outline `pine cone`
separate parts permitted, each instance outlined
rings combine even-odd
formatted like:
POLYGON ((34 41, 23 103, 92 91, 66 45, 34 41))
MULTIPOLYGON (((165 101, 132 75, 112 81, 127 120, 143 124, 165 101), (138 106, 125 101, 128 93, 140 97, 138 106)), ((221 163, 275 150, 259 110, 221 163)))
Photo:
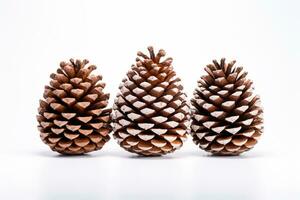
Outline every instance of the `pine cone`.
POLYGON ((102 90, 106 85, 102 82, 98 82, 103 79, 101 75, 95 76, 90 73, 97 68, 93 64, 87 67, 88 59, 83 61, 70 59, 70 63, 61 62, 56 74, 50 74, 51 80, 49 86, 45 86, 44 95, 45 100, 40 100, 40 106, 38 110, 39 114, 37 117, 39 123, 40 137, 45 144, 49 145, 52 150, 64 154, 81 154, 101 149, 110 138, 108 134, 112 129, 109 124, 111 109, 103 109, 108 105, 109 94, 104 94, 102 90))
POLYGON ((189 125, 189 107, 186 101, 186 95, 182 92, 183 88, 172 67, 172 57, 160 62, 161 57, 165 56, 165 51, 161 50, 155 55, 152 47, 148 47, 150 57, 140 52, 136 55, 140 56, 136 60, 136 65, 133 65, 125 78, 119 88, 121 93, 117 95, 113 109, 114 127, 114 136, 118 142, 125 150, 142 155, 156 156, 169 153, 181 147, 187 136, 187 129, 189 125))
POLYGON ((235 60, 227 64, 224 58, 219 63, 214 60, 212 64, 206 65, 205 70, 209 75, 202 76, 198 83, 198 87, 194 93, 194 99, 191 100, 192 106, 192 129, 191 133, 193 137, 193 141, 202 149, 214 154, 225 155, 236 155, 249 150, 256 144, 263 131, 262 109, 260 105, 260 97, 253 95, 252 81, 246 79, 247 73, 242 71, 243 67, 233 67, 235 60))

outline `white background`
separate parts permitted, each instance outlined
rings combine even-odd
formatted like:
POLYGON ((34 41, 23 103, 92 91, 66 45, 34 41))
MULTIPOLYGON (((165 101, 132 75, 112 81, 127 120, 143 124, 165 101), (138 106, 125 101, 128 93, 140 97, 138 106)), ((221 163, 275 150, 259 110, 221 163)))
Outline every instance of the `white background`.
POLYGON ((119 199, 279 199, 300 199, 299 124, 299 95, 300 21, 300 1, 189 1, 157 1, 125 0, 97 1, 30 0, 26 1, 0 0, 0 7, 0 84, 1 90, 0 109, 0 199, 119 199), (148 45, 165 49, 168 55, 174 58, 174 68, 182 79, 186 91, 190 98, 199 77, 204 74, 203 67, 214 59, 225 57, 229 60, 236 59, 238 64, 244 66, 255 85, 257 93, 261 95, 265 113, 265 132, 259 143, 253 150, 237 157, 214 157, 202 151, 192 143, 190 137, 181 150, 167 156, 156 158, 140 158, 121 149, 113 139, 100 151, 83 156, 69 157, 58 155, 41 142, 36 126, 36 118, 38 101, 42 96, 44 85, 49 83, 49 75, 57 69, 60 61, 72 58, 86 58, 98 66, 96 72, 102 74, 107 85, 106 91, 111 93, 110 106, 117 91, 118 85, 135 59, 137 50, 145 51, 148 45))

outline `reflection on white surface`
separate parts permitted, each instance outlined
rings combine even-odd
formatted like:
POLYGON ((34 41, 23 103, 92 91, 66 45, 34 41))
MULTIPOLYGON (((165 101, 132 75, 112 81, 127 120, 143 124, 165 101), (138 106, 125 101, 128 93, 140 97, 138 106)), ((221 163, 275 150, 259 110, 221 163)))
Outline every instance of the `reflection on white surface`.
POLYGON ((159 157, 142 157, 126 152, 117 145, 115 141, 111 141, 100 151, 80 156, 63 156, 51 151, 44 146, 20 153, 0 154, 0 159, 6 162, 1 163, 0 199, 61 200, 86 199, 90 200, 97 199, 135 199, 139 200, 158 199, 179 199, 216 199, 225 200, 255 199, 261 200, 272 199, 286 199, 288 193, 288 199, 299 199, 299 185, 300 179, 298 171, 300 167, 293 155, 266 152, 262 151, 259 145, 251 151, 239 156, 213 156, 200 150, 189 139, 182 149, 170 155, 159 157))
POLYGON ((112 152, 97 155, 73 157, 57 156, 42 163, 39 178, 39 199, 129 199, 182 199, 186 198, 190 199, 207 198, 212 197, 216 199, 259 199, 262 187, 259 178, 259 172, 252 163, 254 160, 235 157, 224 158, 207 156, 192 154, 188 152, 164 157, 145 158, 129 154, 125 152, 112 152))
POLYGON ((133 155, 119 149, 115 151, 106 150, 82 156, 62 156, 50 151, 28 153, 21 155, 11 156, 9 165, 4 164, 5 173, 1 174, 1 179, 11 183, 2 185, 1 199, 37 199, 41 200, 96 199, 219 199, 282 199, 288 191, 290 199, 297 199, 298 189, 292 185, 285 186, 290 183, 284 178, 287 177, 292 182, 300 179, 289 173, 289 169, 295 169, 288 166, 275 156, 266 153, 262 154, 250 152, 241 156, 227 157, 215 157, 196 149, 192 151, 185 149, 176 153, 162 157, 152 157, 146 158, 133 155), (285 174, 277 174, 277 170, 286 170, 285 174), (270 167, 278 169, 273 171, 270 167))

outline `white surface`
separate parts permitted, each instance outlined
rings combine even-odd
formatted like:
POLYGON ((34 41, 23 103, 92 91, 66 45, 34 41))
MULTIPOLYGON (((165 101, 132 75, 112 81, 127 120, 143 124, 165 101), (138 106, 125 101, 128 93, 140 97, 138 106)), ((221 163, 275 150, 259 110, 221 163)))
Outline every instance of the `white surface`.
POLYGON ((145 1, 93 1, 31 0, 25 1, 1 0, 0 5, 0 28, 1 84, 0 179, 0 199, 168 199, 300 199, 299 150, 299 90, 300 26, 299 1, 145 1), (198 78, 204 74, 203 67, 215 58, 237 59, 237 63, 244 66, 256 87, 256 92, 261 95, 265 111, 265 132, 259 144, 251 151, 240 157, 212 157, 200 150, 188 140, 182 149, 171 155, 159 158, 140 158, 123 151, 112 139, 101 151, 78 157, 64 157, 52 152, 40 140, 36 126, 35 116, 37 112, 38 100, 42 95, 44 85, 49 83, 49 74, 55 71, 60 61, 72 58, 87 58, 98 67, 97 72, 102 74, 107 85, 106 90, 111 93, 110 105, 116 93, 118 86, 126 72, 134 61, 138 50, 145 51, 148 45, 153 45, 157 48, 164 48, 169 56, 174 57, 174 68, 182 79, 184 87, 190 98, 198 78))

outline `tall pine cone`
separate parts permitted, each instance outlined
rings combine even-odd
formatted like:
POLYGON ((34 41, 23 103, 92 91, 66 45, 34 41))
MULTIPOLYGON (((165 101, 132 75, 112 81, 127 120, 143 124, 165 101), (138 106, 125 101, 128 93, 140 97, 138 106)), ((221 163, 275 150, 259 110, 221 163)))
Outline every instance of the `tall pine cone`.
POLYGON ((165 51, 161 50, 155 55, 152 47, 148 47, 150 57, 140 52, 136 55, 140 56, 136 60, 136 65, 133 65, 125 78, 119 88, 120 92, 115 100, 113 115, 114 117, 114 136, 120 145, 127 151, 143 155, 155 156, 169 153, 181 147, 187 136, 187 131, 189 124, 189 107, 186 101, 186 95, 182 92, 183 88, 172 67, 172 58, 168 58, 161 62, 161 57, 165 57, 165 51))
POLYGON ((110 138, 108 134, 112 129, 109 124, 111 109, 105 109, 108 103, 109 94, 103 93, 104 83, 99 81, 103 79, 101 75, 96 76, 90 73, 97 68, 93 65, 87 66, 88 60, 83 61, 70 59, 70 63, 61 62, 56 74, 50 74, 51 80, 49 86, 45 86, 44 95, 45 100, 40 100, 40 106, 38 110, 39 115, 36 117, 39 123, 40 137, 45 144, 49 145, 52 150, 64 154, 81 154, 101 149, 110 138))
POLYGON ((191 133, 193 137, 193 141, 202 149, 214 154, 227 155, 236 155, 249 150, 256 144, 263 131, 262 109, 260 105, 260 98, 252 94, 252 81, 246 78, 247 73, 242 71, 243 67, 234 67, 235 61, 226 64, 224 57, 219 63, 214 60, 212 64, 206 65, 205 70, 209 75, 202 76, 198 83, 198 87, 194 93, 194 99, 191 100, 192 106, 192 129, 191 133))

